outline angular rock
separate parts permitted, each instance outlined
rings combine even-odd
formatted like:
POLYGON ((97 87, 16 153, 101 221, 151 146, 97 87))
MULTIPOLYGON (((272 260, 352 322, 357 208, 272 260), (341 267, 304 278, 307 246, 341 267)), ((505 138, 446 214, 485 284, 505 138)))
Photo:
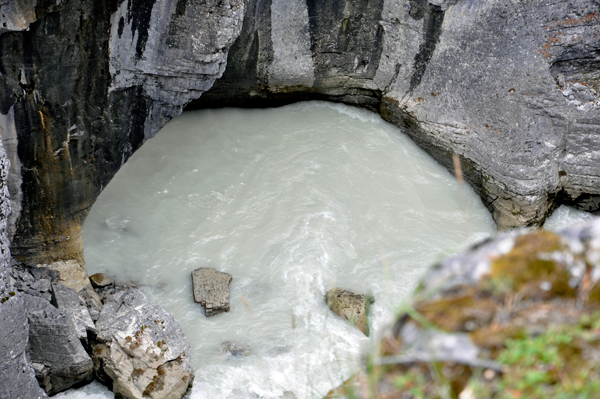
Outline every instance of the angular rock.
POLYGON ((102 273, 97 273, 89 277, 91 283, 94 289, 95 288, 104 288, 115 284, 112 278, 106 274, 102 273))
POLYGON ((9 239, 7 226, 10 212, 10 201, 7 186, 8 169, 10 163, 0 142, 0 399, 36 399, 47 398, 46 394, 39 386, 36 380, 34 371, 29 364, 26 355, 26 350, 29 333, 29 327, 27 317, 27 309, 22 296, 15 288, 11 276, 9 239))
POLYGON ((233 356, 248 356, 250 353, 250 348, 248 344, 234 343, 227 341, 222 344, 221 348, 221 352, 226 354, 230 354, 233 356))
POLYGON ((169 314, 159 307, 150 303, 140 291, 134 288, 112 294, 106 301, 96 325, 98 333, 91 346, 95 372, 98 379, 111 388, 117 397, 131 399, 154 398, 182 398, 194 378, 190 357, 190 347, 177 321, 169 314))
POLYGON ((58 272, 59 276, 57 282, 75 290, 84 301, 90 311, 92 318, 98 314, 102 307, 102 303, 100 298, 91 285, 86 269, 77 261, 72 259, 65 261, 61 261, 48 264, 38 265, 39 266, 58 272))
POLYGON ((205 315, 208 317, 216 315, 223 312, 227 312, 230 310, 229 285, 232 280, 232 276, 230 274, 218 271, 213 268, 198 268, 192 272, 194 296, 195 301, 199 303, 205 307, 205 315))
MULTIPOLYGON (((21 294, 16 292, 14 296, 6 295, 10 298, 0 304, 0 399, 32 399, 47 398, 46 393, 39 387, 34 371, 30 366, 26 357, 26 350, 29 332, 29 327, 27 317, 27 309, 21 294)), ((4 291, 0 290, 0 295, 5 295, 4 291)))
POLYGON ((27 346, 27 355, 31 362, 36 365, 38 381, 47 393, 51 395, 65 390, 74 385, 93 380, 93 362, 83 347, 73 323, 73 319, 66 312, 56 308, 47 301, 40 298, 24 294, 28 310, 29 328, 29 342, 27 346))
POLYGON ((358 327, 365 335, 369 336, 368 315, 367 316, 368 311, 367 307, 373 302, 372 298, 368 296, 360 294, 356 294, 339 288, 333 288, 326 293, 326 301, 328 308, 341 317, 347 320, 352 324, 358 327))
POLYGON ((73 321, 78 337, 83 343, 87 344, 87 331, 95 332, 96 330, 94 323, 87 308, 75 290, 72 289, 61 284, 53 283, 52 286, 52 304, 59 309, 63 311, 71 317, 73 321))

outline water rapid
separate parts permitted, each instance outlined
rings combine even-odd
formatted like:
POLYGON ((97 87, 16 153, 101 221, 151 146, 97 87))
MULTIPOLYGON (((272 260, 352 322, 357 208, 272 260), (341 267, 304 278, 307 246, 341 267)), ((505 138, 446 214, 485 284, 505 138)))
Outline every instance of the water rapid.
MULTIPOLYGON (((447 172, 394 127, 371 112, 339 104, 309 101, 275 109, 244 110, 228 109, 187 112, 172 121, 130 159, 102 193, 86 220, 84 231, 85 257, 89 273, 106 272, 121 281, 136 281, 148 298, 176 316, 190 342, 196 375, 190 398, 319 398, 358 369, 361 357, 371 342, 362 333, 330 312, 324 304, 323 293, 335 286, 374 296, 372 327, 374 337, 389 323, 424 271, 435 262, 495 233, 493 220, 476 195, 447 172), (190 272, 202 265, 231 273, 231 312, 206 319, 201 306, 193 302, 190 272), (219 351, 223 340, 249 344, 250 356, 237 358, 219 351)), ((96 382, 88 387, 62 394, 58 398, 108 398, 113 396, 96 382)))

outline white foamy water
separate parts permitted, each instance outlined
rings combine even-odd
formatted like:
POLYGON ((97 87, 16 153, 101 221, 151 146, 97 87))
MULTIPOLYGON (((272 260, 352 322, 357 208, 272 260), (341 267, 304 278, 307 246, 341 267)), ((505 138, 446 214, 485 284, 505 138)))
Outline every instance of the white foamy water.
MULTIPOLYGON (((190 342, 196 375, 191 398, 318 398, 360 368, 360 358, 370 344, 368 338, 325 308, 323 293, 336 286, 374 296, 372 324, 375 334, 390 322, 401 303, 410 294, 424 270, 437 261, 496 232, 490 215, 470 189, 458 185, 454 178, 419 149, 396 128, 367 111, 330 103, 306 102, 275 109, 251 110, 229 109, 188 112, 172 121, 130 159, 100 196, 86 220, 83 236, 88 273, 105 272, 121 280, 138 280, 149 299, 165 308, 179 321, 190 342), (232 274, 230 312, 206 319, 200 305, 193 302, 190 273, 197 267, 212 267, 232 274), (223 341, 249 343, 251 355, 237 359, 219 352, 223 341)), ((112 397, 97 384, 90 387, 65 394, 60 398, 112 397)))
POLYGON ((557 208, 550 217, 547 218, 543 227, 546 229, 556 231, 566 227, 587 222, 593 219, 595 217, 591 213, 563 205, 557 208))

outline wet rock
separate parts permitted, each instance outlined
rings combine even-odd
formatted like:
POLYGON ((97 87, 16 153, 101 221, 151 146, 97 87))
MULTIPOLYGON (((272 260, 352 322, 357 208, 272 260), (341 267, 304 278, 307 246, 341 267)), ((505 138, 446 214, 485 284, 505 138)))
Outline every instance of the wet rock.
POLYGON ((31 362, 36 365, 36 376, 40 384, 48 394, 54 394, 67 389, 74 385, 93 380, 93 362, 83 347, 71 317, 66 312, 56 308, 47 301, 40 298, 24 294, 28 311, 29 329, 29 341, 27 347, 27 355, 31 362))
POLYGON ((96 330, 94 323, 87 308, 75 290, 58 283, 52 283, 52 304, 59 309, 63 311, 72 318, 79 339, 87 346, 87 339, 88 331, 95 332, 96 330))
POLYGON ((102 273, 97 273, 89 277, 90 281, 92 285, 95 289, 108 287, 114 285, 114 282, 112 278, 106 274, 102 273))
POLYGON ((368 309, 367 308, 374 300, 370 297, 365 295, 357 294, 338 288, 333 288, 327 292, 325 297, 327 305, 334 313, 347 320, 352 324, 358 327, 365 335, 369 336, 369 330, 367 313, 368 309))
POLYGON ((159 307, 150 303, 140 291, 134 288, 112 294, 106 301, 96 325, 98 333, 91 346, 96 376, 105 384, 111 387, 116 396, 129 399, 156 398, 181 398, 186 392, 194 377, 190 359, 190 347, 177 321, 169 314, 159 307))
POLYGON ((194 296, 195 301, 199 303, 205 307, 205 315, 208 317, 216 315, 223 312, 228 312, 230 308, 229 295, 229 285, 232 280, 232 276, 230 274, 218 271, 213 268, 198 268, 192 272, 194 296))
POLYGON ((227 341, 222 344, 221 348, 221 352, 235 356, 248 356, 250 353, 250 348, 248 344, 238 343, 234 343, 227 341))

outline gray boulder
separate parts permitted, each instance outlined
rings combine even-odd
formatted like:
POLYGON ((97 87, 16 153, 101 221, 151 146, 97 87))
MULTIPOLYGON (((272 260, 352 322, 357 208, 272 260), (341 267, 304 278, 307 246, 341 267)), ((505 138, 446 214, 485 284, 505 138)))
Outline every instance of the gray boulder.
POLYGON ((326 301, 328 308, 341 317, 347 320, 352 324, 359 328, 365 335, 369 336, 369 329, 367 316, 368 312, 368 305, 372 303, 373 299, 370 297, 365 295, 357 294, 338 288, 333 288, 326 293, 326 301))
POLYGON ((37 383, 34 372, 27 360, 26 353, 29 331, 26 306, 22 296, 14 287, 14 281, 11 277, 9 240, 7 227, 10 210, 10 200, 7 187, 8 170, 10 163, 7 159, 1 142, 0 144, 0 399, 34 399, 47 398, 47 396, 37 383))
POLYGON ((93 380, 93 363, 81 343, 72 318, 67 312, 56 308, 44 299, 24 294, 25 301, 27 306, 29 323, 29 341, 27 347, 27 355, 35 370, 38 381, 47 393, 51 395, 67 389, 74 385, 93 380))
POLYGON ((75 290, 72 289, 61 284, 53 283, 52 286, 52 304, 59 309, 63 311, 71 317, 77 333, 78 338, 87 345, 87 331, 95 332, 96 330, 94 323, 87 308, 75 290))
POLYGON ((39 386, 36 380, 34 371, 27 361, 26 353, 29 331, 26 306, 21 294, 13 291, 5 291, 0 289, 0 295, 3 299, 0 305, 0 399, 24 399, 47 398, 46 394, 39 386), (16 294, 11 297, 10 292, 16 294))
POLYGON ((183 333, 178 322, 169 314, 159 307, 150 303, 140 291, 134 288, 112 294, 106 301, 96 325, 98 334, 91 346, 96 375, 102 382, 111 387, 116 396, 129 399, 154 398, 181 398, 186 392, 194 377, 190 357, 190 346, 183 333))
POLYGON ((205 315, 208 317, 216 315, 225 311, 227 313, 230 309, 230 302, 229 285, 232 280, 232 276, 230 274, 218 271, 213 268, 198 268, 192 272, 194 296, 195 301, 199 303, 205 307, 205 315))

